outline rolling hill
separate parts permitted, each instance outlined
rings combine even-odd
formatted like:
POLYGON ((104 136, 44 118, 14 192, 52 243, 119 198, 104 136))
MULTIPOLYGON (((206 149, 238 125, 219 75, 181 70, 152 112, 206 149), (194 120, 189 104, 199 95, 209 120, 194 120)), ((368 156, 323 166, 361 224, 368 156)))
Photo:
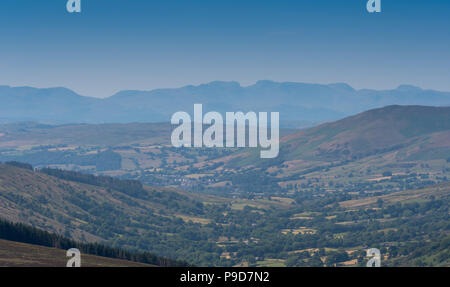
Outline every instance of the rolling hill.
POLYGON ((450 107, 400 106, 387 106, 387 107, 371 110, 334 122, 324 124, 288 135, 281 139, 280 154, 278 158, 267 161, 261 161, 255 152, 248 156, 240 157, 229 165, 234 166, 253 166, 265 168, 276 167, 283 169, 292 173, 301 169, 306 169, 319 163, 332 163, 351 164, 361 163, 383 157, 383 165, 408 163, 413 164, 422 161, 445 160, 450 157, 450 107))
MULTIPOLYGON (((165 257, 172 258, 179 251, 176 257, 183 261, 185 253, 179 250, 187 246, 180 245, 168 251, 166 243, 161 242, 160 235, 173 232, 177 229, 180 234, 196 227, 192 221, 206 221, 201 214, 205 212, 202 202, 185 195, 180 194, 172 190, 151 188, 143 186, 138 182, 53 170, 48 170, 41 172, 34 171, 27 166, 7 164, 0 164, 0 213, 2 218, 15 222, 20 222, 82 242, 101 242, 118 247, 123 247, 133 250, 142 250, 149 251, 165 257)), ((189 242, 188 238, 184 239, 189 242)))
POLYGON ((450 157, 450 107, 399 106, 390 106, 372 110, 331 123, 324 124, 320 126, 288 136, 284 140, 286 152, 298 155, 302 158, 321 158, 335 160, 342 159, 361 158, 376 153, 381 153, 387 151, 409 148, 406 157, 418 157, 425 153, 431 154, 438 149, 447 150, 450 157), (415 150, 410 150, 413 145, 415 150))
POLYGON ((31 147, 46 146, 97 146, 108 147, 124 145, 130 145, 135 143, 150 144, 170 144, 171 125, 168 123, 140 123, 118 124, 77 124, 55 125, 48 125, 31 122, 25 122, 21 123, 0 124, 0 149, 15 148, 27 146, 31 147))
MULTIPOLYGON (((0 267, 65 267, 68 259, 65 250, 17 242, 4 240, 0 239, 0 267)), ((82 255, 82 267, 153 267, 151 265, 123 260, 109 258, 91 255, 82 255)))
MULTIPOLYGON (((448 203, 450 187, 447 183, 420 189, 378 194, 335 191, 298 192, 294 194, 277 193, 267 198, 229 198, 145 187, 134 181, 129 181, 53 169, 35 171, 28 165, 16 163, 0 164, 0 215, 11 221, 21 222, 72 238, 90 242, 97 242, 134 251, 145 251, 203 266, 335 266, 351 266, 364 265, 366 260, 364 256, 366 247, 379 247, 388 259, 384 261, 387 266, 447 266, 449 261, 448 246, 448 203)), ((0 241, 0 265, 15 266, 46 266, 63 264, 64 253, 57 250, 0 241)), ((88 265, 122 266, 122 262, 88 257, 88 265)), ((8 234, 0 223, 0 234, 8 234)), ((54 245, 54 240, 42 239, 46 242, 54 245)), ((30 239, 40 238, 32 232, 30 239)), ((126 266, 135 265, 123 262, 126 266)))
POLYGON ((164 267, 187 266, 187 263, 156 256, 156 255, 146 252, 132 252, 122 249, 103 245, 97 242, 91 243, 80 242, 22 223, 14 223, 0 218, 0 266, 16 266, 41 267, 45 266, 52 267, 64 267, 67 261, 66 252, 70 249, 76 248, 80 253, 82 266, 87 267, 94 266, 102 267, 138 266, 145 267, 159 266, 164 267))
MULTIPOLYGON (((267 194, 274 190, 286 192, 340 190, 367 192, 379 192, 389 190, 400 190, 423 187, 428 185, 447 181, 450 176, 450 107, 403 106, 387 106, 387 107, 371 110, 337 121, 289 134, 281 139, 279 157, 266 160, 260 158, 259 149, 242 149, 230 155, 200 162, 194 165, 196 174, 210 174, 214 181, 198 180, 198 184, 207 185, 206 190, 214 190, 220 184, 222 191, 267 194), (222 187, 226 185, 231 188, 222 187)), ((188 165, 183 165, 177 169, 187 169, 188 165)))
POLYGON ((239 200, 239 201, 207 195, 201 195, 167 189, 143 186, 139 182, 108 177, 102 177, 74 172, 51 169, 36 171, 29 165, 18 163, 0 164, 0 217, 9 221, 22 223, 78 241, 91 243, 98 242, 115 248, 119 247, 127 250, 150 252, 166 258, 171 258, 191 264, 219 264, 222 247, 215 246, 221 233, 228 233, 219 226, 209 224, 224 212, 232 213, 235 209, 239 212, 247 205, 265 209, 274 208, 286 208, 288 204, 278 202, 239 200), (217 231, 212 230, 219 227, 217 231))
POLYGON ((228 185, 245 192, 250 189, 260 191, 304 184, 312 180, 319 180, 325 189, 331 181, 341 184, 350 184, 374 182, 388 179, 382 174, 392 174, 416 178, 415 182, 425 182, 429 179, 437 183, 443 181, 450 176, 447 160, 450 156, 450 107, 404 106, 389 106, 364 112, 338 121, 327 123, 304 130, 282 130, 280 154, 277 159, 262 160, 258 149, 178 149, 170 146, 170 125, 145 123, 88 125, 72 124, 55 126, 32 123, 8 124, 0 126, 0 161, 18 161, 30 163, 39 168, 48 166, 58 168, 136 179, 153 186, 170 186, 186 189, 218 189, 231 191, 235 188, 223 188, 228 185), (250 188, 249 178, 258 178, 258 187, 250 188))

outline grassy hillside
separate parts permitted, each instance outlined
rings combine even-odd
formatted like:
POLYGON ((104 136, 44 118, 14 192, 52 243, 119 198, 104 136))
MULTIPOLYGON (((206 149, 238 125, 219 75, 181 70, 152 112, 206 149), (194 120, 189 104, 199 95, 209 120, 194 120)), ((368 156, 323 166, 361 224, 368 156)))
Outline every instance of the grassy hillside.
POLYGON ((281 139, 280 155, 276 158, 267 160, 260 159, 258 150, 245 149, 231 156, 219 158, 196 166, 199 174, 209 173, 214 179, 213 184, 217 182, 228 183, 236 190, 266 193, 264 186, 270 186, 272 190, 292 193, 305 189, 310 191, 343 190, 358 192, 380 192, 384 190, 400 190, 423 187, 427 185, 445 182, 450 178, 450 107, 398 106, 390 106, 369 111, 334 122, 325 124, 289 135, 281 139), (224 174, 222 170, 234 171, 234 175, 224 174), (249 182, 253 189, 243 185, 242 182, 249 182), (214 165, 217 161, 221 165, 214 165))
POLYGON ((182 225, 182 218, 190 219, 201 213, 203 208, 202 203, 168 190, 147 188, 140 185, 134 186, 128 181, 120 181, 104 186, 97 182, 92 185, 75 181, 64 180, 39 172, 6 164, 0 164, 0 212, 4 218, 16 222, 22 222, 78 240, 91 242, 96 241, 108 242, 115 246, 124 246, 135 250, 140 248, 170 257, 177 251, 169 250, 154 243, 151 236, 156 236, 160 233, 171 233, 177 225, 180 232, 189 228, 192 224, 182 225), (123 238, 124 234, 134 237, 128 243, 129 238, 123 238), (141 238, 138 246, 135 241, 141 238), (130 187, 124 189, 124 184, 130 187))
MULTIPOLYGON (((0 213, 11 220, 23 222, 83 241, 101 241, 116 247, 148 251, 167 257, 186 261, 196 265, 287 265, 294 266, 353 265, 364 264, 364 248, 379 246, 388 257, 389 265, 448 265, 446 249, 448 244, 448 184, 450 176, 450 108, 410 106, 391 106, 361 114, 294 134, 283 138, 279 158, 271 160, 261 160, 257 150, 215 149, 177 149, 158 143, 140 143, 141 138, 130 144, 120 143, 114 146, 23 146, 0 150, 2 158, 34 159, 52 167, 97 172, 101 166, 116 168, 118 154, 120 170, 102 170, 102 175, 116 175, 115 179, 51 169, 33 170, 26 166, 0 165, 0 213), (150 187, 129 179, 137 179, 146 184, 166 188, 150 187), (66 164, 54 164, 62 159, 67 160, 66 164)), ((66 131, 59 132, 44 136, 53 141, 64 138, 66 131)))
MULTIPOLYGON (((189 263, 169 259, 147 252, 132 252, 120 248, 116 248, 102 244, 97 242, 93 243, 89 243, 81 242, 56 234, 22 223, 14 223, 0 218, 0 239, 21 243, 44 247, 61 249, 66 251, 73 248, 77 249, 84 255, 89 255, 133 262, 137 262, 150 265, 166 267, 187 266, 189 263)), ((20 260, 14 253, 14 249, 9 252, 5 252, 9 249, 5 249, 4 260, 20 260)), ((44 257, 42 261, 46 260, 44 257)), ((26 260, 26 258, 21 258, 26 260)))
POLYGON ((142 130, 156 128, 143 124, 138 127, 131 125, 107 125, 103 132, 96 134, 96 130, 104 126, 69 126, 37 128, 15 127, 13 132, 6 131, 4 137, 0 137, 0 145, 4 144, 4 150, 0 149, 0 161, 18 160, 31 163, 39 167, 46 166, 137 179, 151 186, 169 186, 189 190, 238 194, 243 193, 264 193, 277 192, 283 189, 293 192, 301 186, 311 188, 332 189, 356 189, 359 184, 370 185, 367 190, 375 190, 389 185, 396 190, 405 189, 405 184, 399 183, 398 176, 406 177, 407 188, 416 188, 445 181, 450 175, 450 108, 443 107, 405 106, 391 106, 369 111, 338 121, 295 133, 283 135, 279 157, 272 159, 261 159, 258 149, 178 149, 165 144, 163 140, 169 140, 169 135, 156 129, 154 133, 148 131, 138 136, 142 130), (22 143, 11 150, 7 145, 22 143), (50 146, 38 145, 39 142, 52 144, 50 146))
MULTIPOLYGON (((236 149, 183 149, 173 148, 170 144, 171 125, 167 124, 153 124, 145 123, 89 125, 77 124, 53 126, 34 123, 17 123, 13 124, 0 125, 0 162, 16 161, 29 163, 36 167, 51 167, 114 176, 118 176, 138 179, 154 186, 181 186, 189 186, 194 180, 187 177, 182 180, 177 172, 201 162, 211 161, 234 153, 236 149)), ((283 129, 279 132, 283 136, 298 130, 283 129)))
POLYGON ((234 164, 253 164, 262 166, 295 160, 320 161, 330 162, 348 160, 357 160, 373 155, 394 152, 400 152, 396 160, 407 160, 412 157, 418 158, 422 155, 432 156, 433 154, 450 157, 450 107, 400 106, 390 106, 382 108, 368 111, 334 122, 324 124, 302 131, 285 136, 281 140, 281 148, 279 157, 268 163, 263 163, 257 157, 257 153, 252 154, 251 158, 246 158, 240 162, 238 161, 234 164))
MULTIPOLYGON (((0 164, 0 212, 5 219, 16 222, 21 222, 83 242, 101 242, 116 247, 120 247, 135 251, 148 251, 164 257, 176 259, 194 264, 205 263, 213 264, 220 260, 220 251, 211 240, 218 237, 208 225, 214 217, 231 208, 243 208, 248 201, 243 200, 233 206, 230 199, 224 199, 211 196, 193 195, 172 190, 146 187, 135 181, 121 180, 105 177, 98 177, 56 170, 35 171, 26 166, 20 167, 10 164, 0 164)), ((252 205, 267 207, 284 205, 277 202, 252 202, 252 205)))
POLYGON ((54 125, 48 125, 30 122, 28 123, 16 123, 0 125, 0 148, 5 148, 30 146, 33 147, 50 145, 54 147, 85 146, 112 146, 130 144, 137 142, 141 143, 158 144, 166 144, 170 142, 170 132, 171 128, 169 123, 141 123, 119 124, 100 124, 96 125, 80 124, 54 125))
MULTIPOLYGON (((284 136, 281 140, 280 155, 274 159, 261 159, 259 149, 177 149, 165 146, 135 146, 133 150, 122 148, 113 150, 122 156, 122 173, 106 172, 103 173, 137 179, 149 185, 168 186, 228 197, 238 196, 256 198, 284 194, 288 194, 291 198, 297 192, 311 191, 319 193, 337 191, 372 193, 399 191, 410 189, 415 189, 448 181, 450 177, 450 107, 398 106, 390 106, 383 108, 369 111, 338 121, 284 136)), ((60 166, 70 170, 73 166, 60 166)))
MULTIPOLYGON (((66 251, 64 250, 35 245, 10 241, 0 239, 0 267, 65 267, 69 258, 66 255, 66 251)), ((82 267, 153 267, 151 265, 135 262, 83 254, 81 256, 81 263, 82 267)))
POLYGON ((392 193, 385 195, 374 196, 369 198, 358 199, 341 202, 340 205, 346 208, 365 208, 374 207, 378 206, 380 200, 385 204, 424 202, 441 198, 447 198, 450 194, 450 186, 448 183, 434 186, 430 186, 422 189, 414 190, 409 190, 398 192, 392 193))
POLYGON ((449 204, 450 184, 446 184, 410 191, 395 192, 386 190, 379 193, 357 193, 345 191, 313 192, 306 190, 291 195, 282 193, 264 198, 229 198, 163 189, 153 189, 134 182, 56 170, 34 171, 27 166, 18 167, 3 163, 0 167, 0 213, 11 220, 25 223, 81 240, 100 241, 106 244, 131 250, 145 251, 203 266, 275 266, 330 266, 339 265, 352 266, 363 265, 367 260, 364 255, 367 248, 380 248, 385 257, 384 264, 390 266, 426 265, 439 266, 448 264, 449 204))
MULTIPOLYGON (((397 106, 390 106, 384 108, 372 110, 331 123, 326 124, 283 138, 286 145, 285 153, 297 155, 301 158, 314 157, 329 159, 346 159, 359 158, 385 151, 401 149, 421 141, 425 135, 433 138, 433 145, 425 148, 436 148, 440 147, 447 148, 450 156, 450 144, 447 140, 450 132, 450 107, 397 106)), ((414 153, 424 152, 423 148, 414 153)))

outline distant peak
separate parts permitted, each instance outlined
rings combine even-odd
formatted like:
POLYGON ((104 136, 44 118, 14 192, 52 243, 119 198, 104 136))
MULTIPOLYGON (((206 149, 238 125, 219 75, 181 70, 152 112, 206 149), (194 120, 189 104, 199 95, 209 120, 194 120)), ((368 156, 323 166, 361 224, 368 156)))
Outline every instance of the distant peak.
POLYGON ((353 87, 352 87, 346 83, 332 83, 334 84, 329 84, 328 86, 333 88, 342 90, 351 91, 355 91, 353 87))
POLYGON ((421 88, 416 86, 410 85, 401 85, 397 87, 397 90, 404 91, 413 91, 422 90, 421 88))
POLYGON ((218 87, 231 87, 235 88, 237 87, 241 87, 240 83, 236 81, 213 81, 208 83, 200 85, 201 88, 201 86, 218 87))
POLYGON ((275 84, 276 82, 269 80, 258 80, 255 85, 261 86, 271 84, 275 84))

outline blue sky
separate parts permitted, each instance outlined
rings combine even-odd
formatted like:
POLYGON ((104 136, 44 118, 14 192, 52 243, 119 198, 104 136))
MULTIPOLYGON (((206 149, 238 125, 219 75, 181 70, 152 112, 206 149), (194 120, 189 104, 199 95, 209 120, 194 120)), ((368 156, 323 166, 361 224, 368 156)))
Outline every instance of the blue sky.
POLYGON ((248 86, 258 80, 290 81, 322 83, 346 82, 357 88, 389 89, 405 83, 433 89, 450 91, 450 0, 382 0, 383 13, 370 15, 365 8, 366 0, 278 0, 274 1, 256 0, 211 0, 207 1, 193 0, 82 0, 83 12, 78 15, 66 13, 66 0, 0 0, 0 85, 47 87, 64 86, 86 96, 105 97, 125 89, 139 89, 146 90, 203 83, 215 80, 234 80, 248 86))

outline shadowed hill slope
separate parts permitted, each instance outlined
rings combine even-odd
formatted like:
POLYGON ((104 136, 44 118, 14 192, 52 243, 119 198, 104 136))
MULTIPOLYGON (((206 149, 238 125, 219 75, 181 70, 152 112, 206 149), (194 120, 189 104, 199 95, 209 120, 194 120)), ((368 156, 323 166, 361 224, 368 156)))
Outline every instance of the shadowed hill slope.
POLYGON ((177 257, 181 260, 186 261, 190 258, 183 258, 185 247, 195 243, 182 236, 183 232, 192 232, 198 227, 193 223, 185 222, 180 218, 195 218, 205 212, 202 202, 171 190, 146 187, 135 181, 120 180, 107 177, 101 177, 89 176, 77 173, 54 170, 45 170, 53 176, 40 172, 7 164, 0 164, 0 213, 5 220, 24 223, 82 242, 99 242, 136 251, 148 251, 169 258, 177 257), (168 233, 173 234, 176 229, 179 234, 180 240, 185 240, 184 244, 179 244, 171 249, 166 246, 171 242, 162 242, 161 237, 168 233))
MULTIPOLYGON (((66 251, 59 249, 35 245, 4 240, 0 239, 0 267, 66 267, 67 260, 70 259, 66 255, 66 251)), ((84 267, 155 267, 151 265, 141 263, 103 257, 85 254, 81 256, 81 266, 84 267)))

